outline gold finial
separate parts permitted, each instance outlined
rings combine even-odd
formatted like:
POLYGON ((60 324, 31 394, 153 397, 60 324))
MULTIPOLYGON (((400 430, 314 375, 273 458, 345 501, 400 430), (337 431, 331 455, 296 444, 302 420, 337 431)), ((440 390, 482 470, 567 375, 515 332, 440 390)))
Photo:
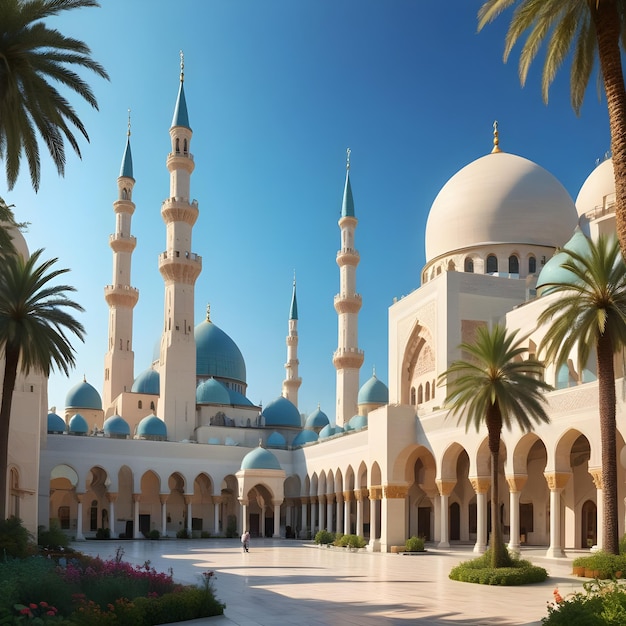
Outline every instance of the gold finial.
POLYGON ((128 112, 128 123, 127 136, 130 137, 131 135, 131 110, 129 107, 128 112))
POLYGON ((350 161, 351 149, 348 147, 346 151, 347 156, 346 167, 347 171, 351 170, 350 169, 350 161))
POLYGON ((501 152, 501 150, 499 146, 499 140, 498 123, 496 119, 493 124, 493 148, 491 152, 493 153, 497 153, 501 152))
POLYGON ((179 53, 180 55, 180 81, 184 83, 184 54, 182 50, 181 49, 179 53))
POLYGON ((212 321, 210 319, 210 304, 207 304, 206 309, 206 321, 208 322, 212 321))

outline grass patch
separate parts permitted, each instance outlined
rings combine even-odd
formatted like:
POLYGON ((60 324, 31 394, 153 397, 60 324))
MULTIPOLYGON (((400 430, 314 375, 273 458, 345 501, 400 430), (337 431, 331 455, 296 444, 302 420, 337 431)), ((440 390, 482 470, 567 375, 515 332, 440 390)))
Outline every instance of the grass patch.
POLYGON ((488 551, 479 557, 459 564, 450 571, 449 578, 454 580, 479 584, 507 586, 519 585, 542 582, 547 579, 548 574, 545 569, 534 565, 529 561, 509 555, 507 567, 492 568, 490 564, 490 552, 488 551))

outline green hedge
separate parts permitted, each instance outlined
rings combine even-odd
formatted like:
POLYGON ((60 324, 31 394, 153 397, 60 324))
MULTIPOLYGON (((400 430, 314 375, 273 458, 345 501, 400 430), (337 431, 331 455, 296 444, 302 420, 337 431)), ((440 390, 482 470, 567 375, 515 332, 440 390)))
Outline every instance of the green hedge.
POLYGON ((547 580, 548 574, 544 568, 532 565, 529 561, 520 559, 510 556, 510 565, 506 567, 494 568, 490 567, 490 555, 488 551, 480 557, 462 563, 452 569, 448 577, 454 580, 479 584, 509 586, 541 582, 547 580))

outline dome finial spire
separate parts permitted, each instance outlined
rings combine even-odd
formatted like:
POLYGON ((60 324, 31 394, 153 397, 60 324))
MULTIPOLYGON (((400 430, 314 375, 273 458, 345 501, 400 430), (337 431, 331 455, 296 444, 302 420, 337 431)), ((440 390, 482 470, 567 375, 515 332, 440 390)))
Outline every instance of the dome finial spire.
POLYGON ((184 54, 182 50, 182 48, 179 53, 180 55, 180 83, 184 82, 184 54))
POLYGON ((132 109, 128 108, 128 120, 127 137, 130 137, 131 135, 131 110, 132 109))
POLYGON ((497 153, 501 152, 501 150, 499 146, 499 139, 498 122, 496 119, 493 124, 493 148, 491 152, 493 153, 497 153))
POLYGON ((206 310, 206 321, 208 322, 212 321, 210 319, 210 303, 207 303, 206 310))
POLYGON ((346 151, 347 158, 346 161, 346 170, 349 171, 350 169, 350 161, 351 149, 348 147, 346 151))

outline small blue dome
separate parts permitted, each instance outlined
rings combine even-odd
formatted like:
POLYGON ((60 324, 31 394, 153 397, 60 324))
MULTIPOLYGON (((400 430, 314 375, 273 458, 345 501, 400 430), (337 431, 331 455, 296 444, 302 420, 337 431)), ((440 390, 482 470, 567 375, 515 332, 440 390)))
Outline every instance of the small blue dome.
POLYGON ((326 426, 319 431, 319 439, 324 439, 329 437, 335 434, 335 428, 329 424, 326 425, 326 426))
POLYGON ((318 431, 326 426, 330 423, 329 419, 325 413, 321 411, 319 405, 318 408, 307 417, 304 428, 311 430, 316 430, 318 431))
POLYGON ((160 377, 159 372, 151 368, 148 368, 141 373, 135 380, 131 388, 131 392, 138 393, 156 395, 160 395, 160 377))
POLYGON ((65 422, 58 414, 54 413, 49 413, 47 417, 47 432, 50 434, 57 434, 62 433, 66 431, 66 426, 65 422))
POLYGON ((318 440, 318 436, 316 432, 311 430, 302 430, 294 439, 292 443, 292 447, 299 447, 308 443, 314 442, 318 440))
POLYGON ((367 416, 355 415, 349 420, 349 424, 352 430, 360 430, 368 425, 368 420, 367 416))
POLYGON ((165 423, 160 418, 155 415, 149 415, 140 421, 137 428, 137 436, 141 438, 160 440, 165 440, 167 437, 167 429, 165 423))
POLYGON ((275 431, 268 437, 267 442, 267 446, 273 448, 281 448, 281 449, 286 447, 286 440, 284 436, 278 432, 275 431))
POLYGON ((83 416, 77 413, 69 420, 69 433, 77 435, 83 435, 88 433, 89 429, 87 422, 83 416))
POLYGON ((292 427, 301 428, 301 417, 295 405, 285 397, 282 396, 269 403, 261 413, 265 421, 265 426, 282 427, 292 427))
POLYGON ((223 331, 209 320, 206 320, 196 326, 194 331, 196 346, 196 368, 197 376, 203 377, 212 376, 218 378, 230 379, 246 384, 246 369, 243 357, 235 342, 223 331))
POLYGON ((241 465, 241 470, 280 470, 282 469, 278 460, 274 454, 260 446, 244 456, 241 465))
POLYGON ((97 390, 85 380, 83 380, 70 389, 66 396, 65 408, 77 408, 102 410, 102 403, 101 398, 97 390))
POLYGON ((574 234, 570 240, 565 244, 564 248, 555 254, 544 266, 539 275, 536 286, 537 290, 540 295, 544 295, 551 292, 555 284, 567 284, 577 279, 569 270, 562 267, 564 263, 572 258, 565 252, 570 250, 581 256, 586 256, 589 252, 589 241, 580 228, 576 227, 574 234))
POLYGON ((219 404, 226 405, 230 404, 230 395, 227 388, 220 382, 213 378, 211 378, 198 385, 196 392, 196 402, 199 404, 219 404))
POLYGON ((387 386, 374 375, 359 389, 357 404, 388 404, 389 392, 387 386))
POLYGON ((227 388, 230 398, 230 404, 237 405, 249 406, 253 406, 253 403, 249 399, 239 392, 231 388, 227 388))
POLYGON ((122 438, 121 437, 130 437, 130 426, 120 415, 112 415, 104 422, 103 427, 105 436, 122 438))

